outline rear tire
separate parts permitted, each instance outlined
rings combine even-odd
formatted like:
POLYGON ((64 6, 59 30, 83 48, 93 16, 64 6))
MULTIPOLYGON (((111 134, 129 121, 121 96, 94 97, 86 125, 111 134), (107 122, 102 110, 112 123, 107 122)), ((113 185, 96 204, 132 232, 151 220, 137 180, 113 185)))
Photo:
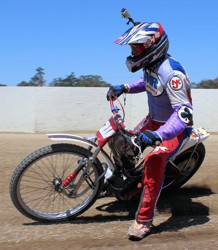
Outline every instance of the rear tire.
POLYGON ((206 153, 205 147, 203 143, 199 143, 194 153, 193 152, 195 146, 191 148, 188 149, 179 155, 178 155, 174 161, 174 164, 178 167, 180 171, 179 172, 171 165, 173 164, 168 163, 166 167, 166 171, 163 189, 167 190, 168 191, 172 191, 178 189, 186 183, 196 172, 200 167, 205 157, 205 153, 206 153), (189 159, 192 154, 191 160, 189 161, 189 159), (187 166, 187 164, 188 160, 189 162, 187 166))

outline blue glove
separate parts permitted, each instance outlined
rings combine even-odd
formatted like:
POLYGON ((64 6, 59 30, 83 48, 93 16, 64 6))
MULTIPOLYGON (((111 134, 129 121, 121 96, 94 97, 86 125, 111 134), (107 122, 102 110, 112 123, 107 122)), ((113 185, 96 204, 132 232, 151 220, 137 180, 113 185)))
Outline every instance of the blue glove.
POLYGON ((126 92, 127 92, 125 86, 123 85, 116 85, 118 86, 114 86, 110 87, 107 93, 107 100, 109 101, 110 99, 115 100, 114 96, 118 97, 122 94, 126 92))
POLYGON ((145 144, 149 146, 157 146, 161 144, 162 140, 160 136, 154 131, 147 130, 143 132, 138 136, 138 139, 141 145, 145 144))

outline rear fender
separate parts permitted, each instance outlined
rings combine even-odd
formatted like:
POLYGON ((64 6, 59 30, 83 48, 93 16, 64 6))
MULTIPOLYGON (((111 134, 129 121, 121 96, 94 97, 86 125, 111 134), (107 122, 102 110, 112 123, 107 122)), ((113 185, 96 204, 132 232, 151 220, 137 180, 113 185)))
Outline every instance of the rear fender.
POLYGON ((207 139, 208 138, 210 134, 203 128, 195 128, 197 129, 193 129, 192 134, 187 138, 183 141, 179 149, 174 157, 179 154, 192 147, 207 139))

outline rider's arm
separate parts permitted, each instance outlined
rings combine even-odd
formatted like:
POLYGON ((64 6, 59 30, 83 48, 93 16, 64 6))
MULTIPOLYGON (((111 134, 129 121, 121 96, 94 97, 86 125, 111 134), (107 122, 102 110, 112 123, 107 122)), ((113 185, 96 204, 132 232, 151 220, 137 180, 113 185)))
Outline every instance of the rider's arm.
POLYGON ((136 81, 132 82, 128 84, 125 84, 125 89, 126 87, 127 92, 131 94, 131 93, 135 94, 133 93, 138 93, 146 91, 144 79, 142 77, 140 78, 136 81))
POLYGON ((172 114, 165 124, 159 128, 156 132, 159 134, 163 141, 164 140, 169 140, 173 138, 181 133, 186 129, 188 125, 192 125, 192 110, 193 112, 190 94, 190 92, 189 82, 184 75, 175 76, 175 74, 172 78, 167 81, 165 89, 167 93, 172 106, 174 112, 172 114))
POLYGON ((115 96, 119 97, 121 94, 126 93, 138 93, 146 91, 145 86, 144 79, 142 78, 138 79, 138 80, 128 84, 125 84, 113 86, 110 87, 107 93, 107 100, 114 99, 114 95, 115 96))

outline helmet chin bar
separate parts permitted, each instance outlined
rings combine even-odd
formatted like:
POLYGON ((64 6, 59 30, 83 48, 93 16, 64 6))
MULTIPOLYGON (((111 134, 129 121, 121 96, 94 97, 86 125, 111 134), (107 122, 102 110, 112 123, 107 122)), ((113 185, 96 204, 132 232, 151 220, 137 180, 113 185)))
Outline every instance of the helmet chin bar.
POLYGON ((144 68, 144 66, 148 66, 149 60, 149 58, 147 58, 147 53, 149 53, 149 50, 148 49, 141 54, 142 55, 136 56, 128 56, 126 60, 126 65, 129 71, 133 73, 139 70, 140 69, 144 68))
MULTIPOLYGON (((126 60, 126 65, 129 71, 133 73, 137 71, 142 68, 143 62, 144 61, 139 60, 138 61, 139 57, 128 56, 126 60)), ((143 60, 143 57, 142 58, 143 60)))

